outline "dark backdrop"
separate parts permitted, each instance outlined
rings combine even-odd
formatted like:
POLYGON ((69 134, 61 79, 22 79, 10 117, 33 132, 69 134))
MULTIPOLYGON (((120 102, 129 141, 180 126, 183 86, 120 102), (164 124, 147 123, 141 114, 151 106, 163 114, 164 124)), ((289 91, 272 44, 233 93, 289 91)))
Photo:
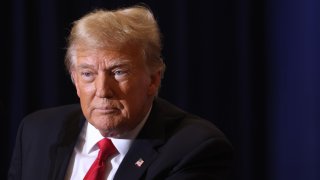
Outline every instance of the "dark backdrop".
MULTIPOLYGON (((267 179, 278 180, 290 179, 301 180, 320 180, 320 120, 320 69, 320 10, 320 0, 229 0, 219 1, 199 0, 195 1, 175 0, 170 1, 158 0, 143 1, 150 6, 158 20, 163 34, 164 49, 163 54, 167 68, 160 95, 182 108, 199 115, 217 124, 225 133, 234 145, 236 158, 233 178, 239 180, 267 179)), ((113 8, 135 4, 139 1, 110 0, 7 0, 1 2, 0 9, 2 13, 0 31, 1 37, 0 48, 1 68, 0 109, 2 146, 1 161, 1 179, 5 178, 17 128, 23 116, 37 109, 78 102, 75 91, 63 64, 67 36, 72 22, 94 8, 113 8)))

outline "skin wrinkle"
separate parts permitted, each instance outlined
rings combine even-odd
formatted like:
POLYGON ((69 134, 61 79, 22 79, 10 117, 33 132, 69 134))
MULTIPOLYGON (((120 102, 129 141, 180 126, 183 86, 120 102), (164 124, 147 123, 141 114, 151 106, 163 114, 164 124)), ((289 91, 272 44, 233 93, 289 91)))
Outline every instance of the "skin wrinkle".
POLYGON ((162 76, 165 69, 165 65, 161 57, 161 50, 160 31, 156 21, 151 11, 147 8, 140 6, 136 6, 129 9, 121 9, 113 11, 100 10, 98 9, 93 12, 86 15, 79 20, 75 21, 68 40, 68 47, 65 62, 77 91, 80 101, 81 107, 87 120, 100 131, 103 136, 120 136, 136 127, 145 116, 150 109, 154 98, 157 94, 160 86, 162 76))
POLYGON ((159 86, 161 77, 161 71, 157 72, 151 73, 143 59, 134 46, 129 49, 116 51, 98 51, 92 52, 88 51, 76 52, 79 56, 75 58, 75 65, 72 71, 72 75, 77 91, 84 114, 88 121, 90 123, 98 129, 103 136, 110 136, 115 137, 124 136, 125 132, 129 131, 138 125, 148 111, 159 86))

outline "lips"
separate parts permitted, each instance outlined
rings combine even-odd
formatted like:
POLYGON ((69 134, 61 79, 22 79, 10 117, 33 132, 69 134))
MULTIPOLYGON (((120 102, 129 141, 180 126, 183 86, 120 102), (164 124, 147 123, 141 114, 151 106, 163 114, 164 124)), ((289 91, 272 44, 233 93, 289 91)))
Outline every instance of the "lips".
POLYGON ((106 114, 110 114, 119 112, 119 109, 115 107, 98 107, 94 109, 95 111, 106 114))

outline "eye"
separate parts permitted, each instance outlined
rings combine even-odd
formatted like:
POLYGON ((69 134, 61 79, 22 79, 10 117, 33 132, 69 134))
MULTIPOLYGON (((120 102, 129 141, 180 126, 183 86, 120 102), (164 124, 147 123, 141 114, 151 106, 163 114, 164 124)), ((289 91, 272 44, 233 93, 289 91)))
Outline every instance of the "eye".
POLYGON ((120 80, 124 79, 127 75, 128 74, 128 70, 127 69, 117 68, 118 69, 114 69, 112 72, 113 75, 116 80, 120 80))
POLYGON ((123 75, 125 72, 122 70, 115 70, 114 73, 116 75, 123 75))
POLYGON ((80 73, 83 80, 86 81, 92 81, 94 78, 94 74, 92 72, 88 71, 84 71, 80 73))
POLYGON ((81 76, 89 77, 93 75, 92 74, 91 72, 81 72, 81 76))

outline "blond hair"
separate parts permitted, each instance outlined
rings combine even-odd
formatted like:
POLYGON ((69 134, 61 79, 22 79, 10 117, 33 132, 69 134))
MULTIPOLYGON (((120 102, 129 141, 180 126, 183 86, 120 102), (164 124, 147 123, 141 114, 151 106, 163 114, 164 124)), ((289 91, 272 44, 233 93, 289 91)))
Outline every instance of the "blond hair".
POLYGON ((71 30, 68 40, 68 47, 65 60, 66 66, 70 73, 74 65, 75 53, 75 49, 83 48, 86 50, 119 50, 124 47, 130 45, 138 47, 141 51, 142 56, 145 60, 149 70, 154 71, 160 69, 162 74, 164 73, 165 65, 161 57, 161 44, 160 31, 157 23, 150 9, 142 6, 135 6, 131 7, 114 10, 96 10, 75 21, 71 30))

